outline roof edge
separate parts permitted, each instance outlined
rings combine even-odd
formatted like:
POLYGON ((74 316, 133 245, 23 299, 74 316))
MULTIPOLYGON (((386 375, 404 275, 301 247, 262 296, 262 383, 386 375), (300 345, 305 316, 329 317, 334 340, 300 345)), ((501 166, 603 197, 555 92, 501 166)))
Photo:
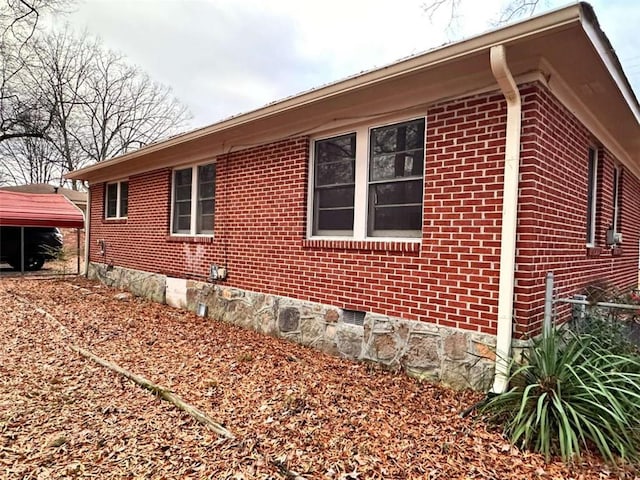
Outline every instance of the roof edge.
POLYGON ((392 78, 454 60, 467 55, 490 49, 494 45, 508 43, 553 28, 572 23, 581 23, 584 3, 577 3, 552 11, 454 43, 448 44, 360 74, 304 92, 190 132, 185 133, 141 148, 133 152, 67 173, 64 178, 74 180, 82 180, 92 173, 127 161, 131 159, 151 154, 158 151, 202 138, 206 136, 279 114, 338 95, 392 78))
POLYGON ((640 103, 624 71, 621 63, 617 54, 605 32, 602 29, 592 6, 586 2, 580 2, 582 9, 582 24, 586 34, 604 63, 639 124, 640 124, 640 103))

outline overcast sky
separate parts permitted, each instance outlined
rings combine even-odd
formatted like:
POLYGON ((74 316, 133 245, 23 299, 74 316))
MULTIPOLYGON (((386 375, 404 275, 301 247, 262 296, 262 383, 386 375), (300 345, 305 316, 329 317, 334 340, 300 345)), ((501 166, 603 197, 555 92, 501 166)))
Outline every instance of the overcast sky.
MULTIPOLYGON (((448 22, 439 17, 432 23, 421 8, 425 0, 81 0, 76 9, 64 18, 74 29, 83 30, 100 37, 106 47, 123 53, 157 80, 173 88, 175 95, 190 108, 194 116, 191 127, 200 127, 271 102, 399 59, 463 37, 467 37, 490 29, 504 0, 462 0, 462 15, 453 31, 446 28, 448 22)), ((636 32, 640 23, 640 0, 592 0, 593 5, 602 27, 613 45, 638 96, 640 92, 640 35, 636 32)), ((543 10, 564 5, 562 1, 542 0, 543 10)))

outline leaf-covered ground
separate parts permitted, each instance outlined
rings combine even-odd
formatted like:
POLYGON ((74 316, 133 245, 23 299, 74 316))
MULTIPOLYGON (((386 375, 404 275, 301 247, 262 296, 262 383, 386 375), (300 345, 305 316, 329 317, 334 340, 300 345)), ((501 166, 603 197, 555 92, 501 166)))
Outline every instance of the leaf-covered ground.
POLYGON ((335 358, 298 345, 137 298, 115 299, 116 291, 80 278, 71 280, 2 279, 0 287, 0 478, 23 479, 70 478, 144 478, 283 479, 292 472, 309 479, 597 479, 620 477, 593 457, 569 467, 558 462, 545 464, 541 456, 512 449, 501 436, 478 420, 460 417, 459 413, 482 397, 477 393, 452 391, 372 366, 335 358), (230 429, 238 438, 224 441, 184 413, 145 390, 68 349, 73 343, 170 389, 230 429), (71 335, 36 311, 36 307, 46 310, 70 330, 71 335))

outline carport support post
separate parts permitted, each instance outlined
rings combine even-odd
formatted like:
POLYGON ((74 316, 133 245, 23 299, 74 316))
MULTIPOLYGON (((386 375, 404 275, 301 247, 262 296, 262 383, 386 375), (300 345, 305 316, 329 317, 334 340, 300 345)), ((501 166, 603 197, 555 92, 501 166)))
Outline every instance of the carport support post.
POLYGON ((76 227, 76 243, 77 269, 76 274, 80 275, 80 229, 76 227))
POLYGON ((25 252, 24 245, 24 226, 21 226, 20 229, 21 234, 20 249, 20 259, 21 271, 21 275, 24 275, 24 256, 25 252))

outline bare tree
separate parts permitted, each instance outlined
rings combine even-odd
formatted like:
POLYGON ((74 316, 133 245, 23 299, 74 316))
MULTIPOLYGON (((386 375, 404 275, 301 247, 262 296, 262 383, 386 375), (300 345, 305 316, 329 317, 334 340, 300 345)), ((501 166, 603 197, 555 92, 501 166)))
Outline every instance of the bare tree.
POLYGON ((84 100, 82 97, 83 91, 93 74, 92 59, 98 49, 97 43, 88 39, 87 34, 76 37, 66 29, 61 32, 42 36, 35 44, 35 55, 38 64, 28 69, 29 78, 39 91, 38 95, 41 99, 41 107, 50 113, 51 123, 47 136, 56 150, 60 172, 66 172, 77 168, 82 160, 82 149, 79 144, 78 131, 84 122, 83 117, 84 100))
POLYGON ((53 142, 35 137, 25 136, 15 138, 0 144, 0 158, 11 159, 0 163, 0 184, 14 185, 36 183, 54 183, 58 185, 63 184, 60 155, 53 142))
POLYGON ((170 88, 152 81, 149 76, 133 66, 126 64, 122 56, 111 51, 97 51, 94 59, 92 75, 86 87, 84 97, 84 107, 88 130, 84 132, 84 139, 80 143, 87 161, 99 161, 123 154, 178 132, 184 128, 191 116, 187 108, 172 96, 170 88))
POLYGON ((62 11, 71 4, 71 0, 0 0, 0 142, 15 138, 26 137, 44 138, 52 120, 50 112, 42 108, 41 98, 36 95, 34 90, 25 87, 23 74, 33 60, 33 51, 32 47, 40 17, 44 13, 62 11))
MULTIPOLYGON (((496 21, 493 22, 495 26, 504 24, 516 19, 533 15, 541 6, 548 6, 548 0, 507 0, 499 12, 496 21)), ((422 4, 423 10, 430 20, 433 21, 437 14, 444 14, 448 22, 448 28, 451 29, 455 24, 462 14, 465 6, 466 0, 429 0, 422 4)))
MULTIPOLYGON (((21 178, 37 177, 52 158, 57 164, 52 177, 60 176, 69 171, 122 154, 180 131, 185 128, 190 115, 186 107, 172 96, 170 88, 154 82, 143 72, 127 63, 123 55, 104 49, 99 42, 86 34, 77 36, 66 27, 58 33, 40 34, 31 43, 31 51, 20 72, 22 96, 34 99, 39 111, 46 112, 46 135, 36 135, 35 131, 25 135, 17 135, 4 139, 11 144, 0 150, 0 156, 6 164, 18 163, 17 173, 30 166, 34 169, 30 175, 20 174, 21 178), (26 137, 46 138, 53 146, 56 155, 47 152, 40 160, 43 165, 35 165, 30 161, 40 153, 44 154, 44 149, 26 148, 28 142, 20 140, 26 137)), ((78 182, 72 182, 72 188, 78 189, 78 182)))

